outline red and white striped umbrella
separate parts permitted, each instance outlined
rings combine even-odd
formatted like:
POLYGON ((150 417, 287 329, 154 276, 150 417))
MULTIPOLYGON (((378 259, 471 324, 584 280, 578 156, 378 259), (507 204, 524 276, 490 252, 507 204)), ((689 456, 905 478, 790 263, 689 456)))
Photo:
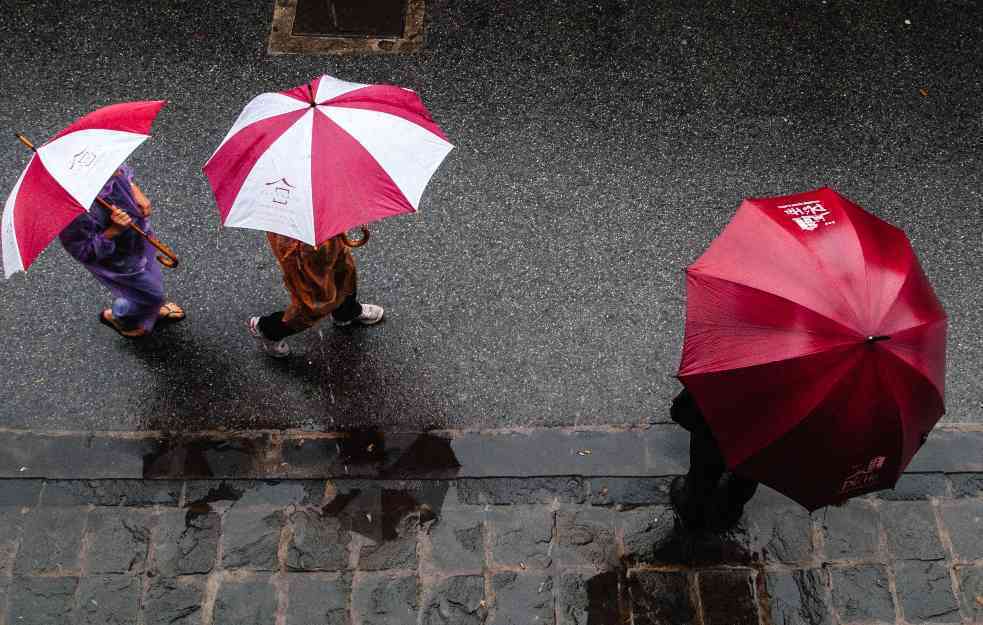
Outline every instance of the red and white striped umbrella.
POLYGON ((2 224, 3 266, 7 277, 18 271, 24 271, 59 233, 76 217, 90 207, 107 181, 132 152, 147 139, 153 122, 166 101, 137 101, 106 106, 80 118, 37 149, 5 203, 2 224))
POLYGON ((260 94, 246 106, 230 131, 203 169, 211 184, 224 225, 270 231, 314 245, 360 225, 394 215, 417 211, 425 187, 452 147, 415 92, 397 86, 356 84, 324 75, 307 84, 283 92, 260 94))

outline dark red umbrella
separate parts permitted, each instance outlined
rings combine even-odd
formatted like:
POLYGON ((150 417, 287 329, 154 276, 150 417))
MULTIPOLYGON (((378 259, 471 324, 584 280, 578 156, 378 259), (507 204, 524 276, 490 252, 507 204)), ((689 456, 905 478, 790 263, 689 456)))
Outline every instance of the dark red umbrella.
POLYGON ((944 411, 946 315, 903 232, 870 214, 832 190, 825 188, 797 195, 745 200, 725 230, 687 271, 687 316, 683 354, 678 376, 695 397, 732 471, 773 487, 811 510, 864 493, 892 487, 944 411))

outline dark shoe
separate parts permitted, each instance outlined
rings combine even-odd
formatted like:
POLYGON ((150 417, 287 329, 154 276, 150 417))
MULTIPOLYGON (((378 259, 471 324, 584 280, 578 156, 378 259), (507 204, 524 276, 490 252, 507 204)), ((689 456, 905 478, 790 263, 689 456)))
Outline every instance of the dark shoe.
POLYGON ((695 512, 686 485, 686 476, 678 476, 671 481, 670 490, 670 500, 677 517, 684 528, 689 531, 699 531, 705 528, 706 524, 706 520, 703 514, 699 510, 699 506, 695 512))

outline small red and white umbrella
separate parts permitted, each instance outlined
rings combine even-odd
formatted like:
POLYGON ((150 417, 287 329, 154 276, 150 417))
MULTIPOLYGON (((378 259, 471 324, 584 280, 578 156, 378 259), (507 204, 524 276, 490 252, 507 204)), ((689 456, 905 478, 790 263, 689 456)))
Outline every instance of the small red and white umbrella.
POLYGON ((36 150, 5 203, 2 224, 3 266, 7 277, 18 271, 24 271, 62 230, 93 203, 106 182, 133 151, 147 139, 153 122, 166 101, 139 101, 112 105, 101 108, 77 120, 36 150))
POLYGON ((306 84, 280 93, 264 93, 251 100, 203 169, 211 184, 224 225, 270 231, 314 245, 360 225, 391 216, 417 211, 424 189, 452 147, 415 92, 395 86, 349 83, 324 75, 306 84))

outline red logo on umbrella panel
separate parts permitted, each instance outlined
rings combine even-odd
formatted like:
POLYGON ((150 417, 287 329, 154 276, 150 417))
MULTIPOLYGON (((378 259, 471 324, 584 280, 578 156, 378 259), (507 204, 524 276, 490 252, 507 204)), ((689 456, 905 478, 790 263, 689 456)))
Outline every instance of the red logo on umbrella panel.
POLYGON ((295 186, 290 184, 284 177, 280 179, 272 182, 266 183, 266 186, 273 186, 272 193, 272 204, 284 207, 288 205, 292 190, 296 188, 295 186))
POLYGON ((826 218, 830 215, 830 211, 824 207, 820 201, 815 200, 813 201, 800 202, 791 204, 779 205, 779 208, 783 209, 785 214, 790 216, 795 223, 804 231, 812 231, 817 229, 819 225, 828 226, 835 224, 835 220, 826 218))
POLYGON ((879 478, 878 474, 885 464, 886 460, 886 456, 877 456, 869 461, 866 465, 861 465, 855 468, 844 481, 840 491, 841 494, 852 492, 866 488, 877 483, 879 478))
POLYGON ((98 154, 89 151, 88 148, 83 148, 81 151, 73 155, 69 168, 71 170, 79 170, 89 168, 96 161, 98 154))

